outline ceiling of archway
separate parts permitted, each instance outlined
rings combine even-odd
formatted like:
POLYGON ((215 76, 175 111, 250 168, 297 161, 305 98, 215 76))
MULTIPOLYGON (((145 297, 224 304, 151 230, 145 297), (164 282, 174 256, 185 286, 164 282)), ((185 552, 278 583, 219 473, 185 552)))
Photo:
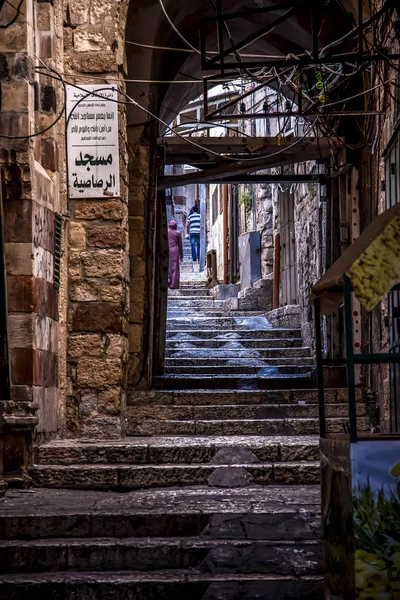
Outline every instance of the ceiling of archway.
MULTIPOLYGON (((193 79, 191 84, 170 84, 128 83, 128 93, 144 106, 158 113, 160 117, 168 121, 192 99, 200 95, 202 91, 202 77, 211 73, 202 71, 200 56, 194 53, 154 50, 130 44, 129 42, 173 48, 186 48, 184 44, 165 18, 158 0, 131 0, 127 23, 126 40, 128 79, 166 81, 193 79)), ((248 46, 243 52, 248 53, 287 56, 291 54, 297 55, 312 50, 312 29, 309 7, 319 7, 319 44, 325 46, 353 28, 356 16, 355 0, 304 0, 307 11, 303 10, 276 27, 272 32, 248 46)), ((177 28, 192 45, 199 49, 199 30, 201 18, 214 15, 213 0, 163 0, 167 13, 177 28)), ((245 17, 229 22, 229 29, 235 44, 284 12, 245 17)), ((222 9, 229 12, 254 8, 279 3, 274 0, 222 0, 222 9)), ((215 25, 207 30, 207 51, 217 50, 217 39, 215 25)), ((142 122, 148 119, 140 109, 132 108, 128 115, 129 123, 142 122)))

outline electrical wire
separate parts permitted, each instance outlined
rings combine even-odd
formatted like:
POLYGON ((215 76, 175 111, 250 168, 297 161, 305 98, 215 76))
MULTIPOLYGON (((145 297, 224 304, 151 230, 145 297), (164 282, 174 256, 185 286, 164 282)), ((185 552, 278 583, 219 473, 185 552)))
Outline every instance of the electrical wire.
MULTIPOLYGON (((182 52, 192 54, 197 52, 189 48, 181 48, 164 46, 160 46, 147 44, 131 41, 126 40, 124 43, 148 49, 157 50, 169 51, 182 52)), ((241 57, 246 58, 252 58, 269 59, 273 60, 277 57, 273 55, 238 53, 241 57)), ((218 52, 209 50, 210 51, 206 51, 206 54, 211 55, 218 55, 218 52)))
POLYGON ((166 18, 170 25, 183 42, 193 51, 201 56, 201 52, 192 45, 180 32, 174 24, 172 20, 170 18, 165 8, 164 4, 162 0, 159 0, 159 3, 166 18))
POLYGON ((25 0, 20 0, 19 4, 15 7, 9 2, 7 3, 11 6, 16 10, 16 14, 14 16, 8 23, 4 25, 0 25, 0 29, 5 29, 9 27, 15 23, 20 15, 21 14, 22 14, 20 9, 24 1, 25 0))

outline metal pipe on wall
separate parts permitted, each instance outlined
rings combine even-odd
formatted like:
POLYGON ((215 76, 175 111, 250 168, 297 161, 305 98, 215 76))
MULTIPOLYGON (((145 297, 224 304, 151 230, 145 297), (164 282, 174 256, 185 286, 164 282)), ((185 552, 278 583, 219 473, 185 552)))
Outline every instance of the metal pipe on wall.
POLYGON ((222 197, 223 221, 222 225, 223 247, 223 283, 225 284, 229 283, 229 274, 228 269, 229 265, 228 252, 228 184, 222 184, 222 197))
POLYGON ((279 308, 280 302, 279 303, 280 289, 280 233, 276 233, 274 240, 274 254, 273 277, 273 309, 279 308))

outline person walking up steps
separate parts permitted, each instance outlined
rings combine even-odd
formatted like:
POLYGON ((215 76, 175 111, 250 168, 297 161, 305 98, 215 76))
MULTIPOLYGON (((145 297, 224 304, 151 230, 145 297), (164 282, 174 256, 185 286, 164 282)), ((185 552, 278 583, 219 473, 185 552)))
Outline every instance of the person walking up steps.
POLYGON ((183 250, 181 233, 177 229, 177 224, 175 220, 172 220, 169 225, 168 232, 169 256, 168 285, 170 289, 179 289, 180 283, 180 261, 183 260, 183 250))
POLYGON ((191 249, 192 253, 192 258, 193 262, 198 262, 200 259, 200 224, 201 216, 199 210, 199 206, 195 205, 193 208, 191 213, 188 218, 188 222, 187 231, 190 236, 191 249))

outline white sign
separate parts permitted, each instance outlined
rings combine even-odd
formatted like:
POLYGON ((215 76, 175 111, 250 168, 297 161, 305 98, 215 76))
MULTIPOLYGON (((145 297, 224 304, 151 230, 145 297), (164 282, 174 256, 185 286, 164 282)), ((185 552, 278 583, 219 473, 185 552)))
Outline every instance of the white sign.
POLYGON ((81 90, 71 85, 67 85, 67 145, 68 167, 68 190, 70 198, 83 198, 114 197, 120 195, 118 137, 118 115, 117 92, 112 85, 80 85, 81 90), (88 94, 93 91, 96 95, 88 94))

